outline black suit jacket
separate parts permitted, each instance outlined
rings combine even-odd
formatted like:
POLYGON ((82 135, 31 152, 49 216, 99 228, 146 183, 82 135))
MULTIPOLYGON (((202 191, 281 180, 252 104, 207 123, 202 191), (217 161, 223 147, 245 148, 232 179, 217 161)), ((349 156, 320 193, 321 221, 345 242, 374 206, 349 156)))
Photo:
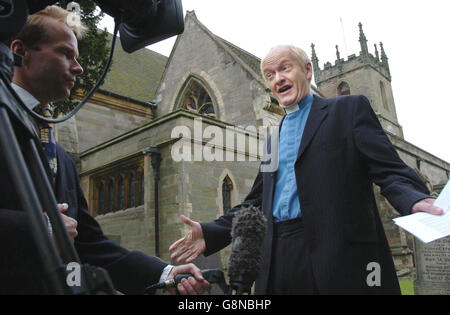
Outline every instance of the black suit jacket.
MULTIPOLYGON (((142 294, 145 287, 153 283, 158 282, 162 272, 167 264, 156 258, 148 256, 136 251, 129 251, 105 237, 99 225, 89 214, 87 203, 80 186, 79 178, 75 165, 69 155, 58 145, 57 149, 58 171, 55 187, 55 195, 58 203, 67 203, 69 207, 65 214, 77 220, 78 224, 78 235, 75 240, 75 247, 83 264, 84 263, 105 268, 111 277, 116 289, 126 294, 142 294)), ((28 229, 26 218, 19 201, 18 194, 13 190, 9 173, 2 160, 0 162, 0 173, 2 179, 0 183, 0 248, 1 252, 0 265, 0 293, 15 294, 33 294, 46 293, 46 289, 43 279, 43 269, 34 242, 28 229)))
MULTIPOLYGON (((315 96, 303 135, 295 165, 296 182, 309 250, 305 254, 311 257, 314 279, 320 293, 341 294, 368 294, 372 293, 391 294, 398 294, 400 291, 390 250, 377 209, 373 191, 373 183, 380 186, 382 195, 403 215, 409 214, 414 203, 429 196, 427 188, 414 171, 401 160, 383 130, 366 97, 362 96, 348 96, 326 99, 315 96), (373 262, 379 264, 381 274, 381 286, 368 286, 367 279, 373 270, 369 264, 373 262)), ((272 206, 277 172, 259 172, 253 186, 243 204, 236 206, 227 214, 212 222, 202 223, 207 249, 204 255, 209 255, 221 249, 230 243, 231 224, 234 213, 246 205, 260 206, 268 221, 266 236, 262 246, 262 260, 261 271, 256 282, 255 293, 263 295, 266 291, 270 268, 273 227, 272 206)))

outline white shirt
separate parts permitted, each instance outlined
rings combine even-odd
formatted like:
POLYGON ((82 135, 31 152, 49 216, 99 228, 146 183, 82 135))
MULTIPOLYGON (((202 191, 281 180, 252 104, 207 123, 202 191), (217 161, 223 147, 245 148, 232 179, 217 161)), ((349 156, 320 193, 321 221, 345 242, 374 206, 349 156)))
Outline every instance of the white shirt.
POLYGON ((14 83, 11 83, 12 88, 13 88, 18 95, 26 106, 30 109, 32 110, 41 103, 31 94, 26 90, 23 88, 19 86, 14 83))

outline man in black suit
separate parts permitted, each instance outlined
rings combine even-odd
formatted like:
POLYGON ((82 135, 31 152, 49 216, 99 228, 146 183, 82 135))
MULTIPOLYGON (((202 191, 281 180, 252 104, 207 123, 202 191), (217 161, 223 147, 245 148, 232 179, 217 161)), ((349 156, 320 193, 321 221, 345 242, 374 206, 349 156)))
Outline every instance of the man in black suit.
POLYGON ((292 46, 277 46, 261 62, 261 71, 270 89, 286 113, 279 127, 279 141, 266 141, 277 145, 270 148, 278 157, 278 169, 267 171, 262 163, 254 184, 245 201, 215 221, 200 224, 185 217, 180 218, 192 228, 186 236, 173 244, 170 248, 173 257, 181 261, 192 261, 201 254, 209 255, 223 248, 230 243, 231 223, 235 212, 245 206, 252 205, 260 207, 267 219, 267 234, 262 246, 262 258, 261 271, 256 281, 255 294, 399 294, 400 291, 392 258, 377 208, 373 192, 373 182, 381 187, 381 192, 402 215, 423 211, 441 215, 442 209, 435 207, 426 187, 413 170, 403 163, 385 134, 366 97, 362 96, 347 96, 325 99, 310 93, 310 83, 312 76, 312 65, 304 51, 292 46))
MULTIPOLYGON (((199 269, 192 264, 173 267, 155 257, 151 257, 137 251, 129 251, 118 244, 106 238, 97 222, 90 216, 87 204, 80 186, 79 177, 74 163, 67 153, 54 140, 50 125, 43 125, 38 126, 45 153, 51 172, 51 179, 64 223, 83 264, 88 264, 105 268, 109 273, 116 289, 127 294, 143 294, 146 287, 154 283, 172 278, 178 273, 190 273, 195 276, 183 280, 176 289, 182 294, 201 294, 210 287, 209 283, 204 280, 199 269)), ((83 71, 77 60, 78 55, 77 38, 82 36, 84 26, 68 23, 69 12, 56 6, 51 6, 28 17, 27 23, 10 45, 11 51, 23 57, 23 66, 15 68, 12 86, 23 101, 25 105, 32 109, 39 109, 48 114, 48 107, 50 102, 69 96, 76 79, 83 71)), ((48 292, 43 279, 43 269, 36 249, 27 226, 25 214, 21 209, 19 197, 10 184, 11 180, 9 172, 5 167, 4 162, 0 161, 1 186, 0 211, 0 294, 40 294, 48 292)))

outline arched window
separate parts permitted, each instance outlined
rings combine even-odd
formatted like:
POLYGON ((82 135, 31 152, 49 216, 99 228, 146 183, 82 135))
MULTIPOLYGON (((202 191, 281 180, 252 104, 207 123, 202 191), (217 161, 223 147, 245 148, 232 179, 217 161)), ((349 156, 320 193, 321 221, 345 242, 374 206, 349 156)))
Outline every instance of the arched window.
POLYGON ((213 103, 211 98, 205 88, 196 80, 191 80, 187 88, 181 103, 181 107, 185 109, 197 112, 204 115, 215 117, 215 113, 213 103))
POLYGON ((233 185, 231 180, 227 175, 224 179, 222 183, 222 191, 223 211, 225 215, 231 208, 232 201, 231 200, 231 195, 233 187, 233 185))
POLYGON ((118 195, 119 193, 118 200, 118 210, 120 210, 124 209, 124 184, 122 176, 119 176, 118 187, 118 195))
POLYGON ((128 208, 136 207, 135 206, 135 183, 136 185, 135 177, 134 173, 132 173, 129 178, 128 184, 129 186, 128 190, 129 194, 128 201, 128 208))
POLYGON ((387 99, 386 90, 383 82, 381 80, 380 83, 380 88, 382 99, 383 105, 386 110, 389 110, 388 102, 387 99))
POLYGON ((138 205, 143 205, 145 200, 144 201, 145 193, 145 184, 143 171, 141 170, 138 175, 139 187, 139 192, 138 205))
POLYGON ((119 210, 137 207, 144 203, 144 183, 143 176, 144 170, 143 166, 144 162, 144 157, 140 157, 121 162, 105 170, 99 172, 91 177, 93 188, 94 186, 93 198, 89 198, 90 203, 89 207, 93 216, 102 215, 119 210))
POLYGON ((111 178, 108 184, 108 198, 107 209, 105 209, 105 213, 106 212, 112 211, 112 210, 114 207, 114 180, 112 179, 111 178))
POLYGON ((98 214, 103 214, 105 210, 105 194, 104 183, 102 182, 100 182, 98 189, 98 204, 97 208, 98 210, 98 214))
POLYGON ((340 83, 337 89, 338 95, 338 96, 345 95, 350 95, 351 93, 349 85, 348 85, 345 81, 340 83))

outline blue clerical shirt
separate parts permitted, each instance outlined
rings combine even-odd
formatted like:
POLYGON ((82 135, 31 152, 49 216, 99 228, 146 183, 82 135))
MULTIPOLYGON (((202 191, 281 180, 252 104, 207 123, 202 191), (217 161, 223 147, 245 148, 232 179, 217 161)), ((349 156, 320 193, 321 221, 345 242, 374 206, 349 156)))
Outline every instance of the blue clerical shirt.
POLYGON ((279 161, 273 205, 273 213, 274 221, 277 222, 294 219, 301 216, 301 209, 298 194, 294 165, 297 159, 299 149, 303 133, 309 114, 313 100, 312 94, 309 94, 297 104, 285 109, 286 114, 280 130, 278 155, 279 161))

